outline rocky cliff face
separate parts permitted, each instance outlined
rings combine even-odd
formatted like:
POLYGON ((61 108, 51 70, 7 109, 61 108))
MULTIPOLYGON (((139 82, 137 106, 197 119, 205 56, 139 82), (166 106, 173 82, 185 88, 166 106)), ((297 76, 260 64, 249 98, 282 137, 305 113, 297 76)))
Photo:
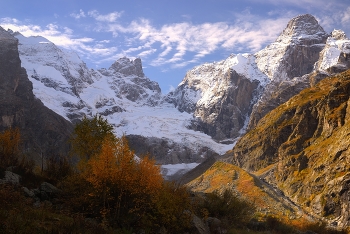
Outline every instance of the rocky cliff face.
POLYGON ((186 76, 174 92, 169 94, 166 99, 168 102, 172 103, 181 111, 185 111, 192 114, 195 117, 190 127, 197 131, 201 131, 211 136, 217 140, 231 140, 239 136, 244 130, 252 108, 263 86, 267 81, 267 77, 259 71, 254 61, 254 56, 247 54, 239 54, 237 55, 232 55, 225 60, 217 63, 206 64, 196 67, 187 73, 186 76))
POLYGON ((68 150, 67 141, 72 130, 72 125, 66 120, 43 105, 40 100, 36 99, 32 91, 33 87, 27 76, 26 70, 21 67, 21 62, 18 51, 18 40, 6 31, 0 28, 0 80, 1 84, 0 89, 0 129, 5 130, 3 129, 18 127, 21 133, 24 150, 29 153, 39 153, 43 152, 47 157, 51 154, 66 154, 68 150))
POLYGON ((314 87, 304 90, 263 117, 255 127, 239 140, 233 150, 227 154, 231 154, 234 163, 249 170, 255 171, 270 165, 275 165, 275 169, 266 178, 272 183, 276 184, 288 196, 294 201, 302 205, 306 210, 324 218, 335 225, 344 226, 349 225, 350 169, 348 165, 349 160, 350 126, 350 111, 349 107, 350 99, 350 72, 347 71, 333 77, 324 79, 314 87))
POLYGON ((110 80, 109 83, 111 87, 114 91, 117 98, 125 98, 133 102, 141 102, 148 105, 152 106, 157 104, 160 100, 161 96, 161 90, 157 82, 152 81, 144 75, 142 67, 141 59, 136 57, 135 61, 125 57, 119 59, 113 63, 109 69, 100 69, 99 72, 110 80))

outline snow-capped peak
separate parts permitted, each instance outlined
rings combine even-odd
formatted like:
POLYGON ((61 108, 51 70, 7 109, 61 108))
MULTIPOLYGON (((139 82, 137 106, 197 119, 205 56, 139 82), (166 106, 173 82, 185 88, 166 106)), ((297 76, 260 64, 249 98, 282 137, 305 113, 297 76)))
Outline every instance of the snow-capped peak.
POLYGON ((323 48, 327 39, 328 35, 318 23, 312 15, 306 14, 304 15, 300 15, 290 20, 287 26, 275 42, 255 54, 257 66, 263 72, 272 80, 279 81, 289 80, 295 77, 299 77, 311 72, 314 64, 318 59, 318 54, 323 48), (304 49, 300 50, 301 45, 304 49))
POLYGON ((298 39, 312 37, 317 37, 325 35, 326 33, 323 28, 319 25, 317 19, 316 21, 315 17, 309 14, 303 14, 305 15, 301 15, 297 16, 290 20, 286 27, 281 34, 277 39, 276 42, 284 42, 287 40, 298 39))
POLYGON ((19 41, 19 43, 24 44, 28 44, 26 45, 32 44, 32 45, 36 44, 47 43, 54 44, 45 38, 41 36, 36 36, 26 37, 22 35, 22 34, 18 32, 14 32, 12 35, 16 37, 19 41))
POLYGON ((259 87, 266 85, 269 81, 267 76, 260 71, 256 65, 254 55, 248 54, 231 54, 227 59, 217 62, 200 65, 195 67, 188 72, 183 80, 175 90, 167 96, 167 101, 174 104, 180 111, 185 111, 194 115, 195 119, 190 128, 202 131, 210 135, 217 140, 231 140, 239 136, 239 132, 243 127, 252 104, 251 100, 257 95, 259 87))

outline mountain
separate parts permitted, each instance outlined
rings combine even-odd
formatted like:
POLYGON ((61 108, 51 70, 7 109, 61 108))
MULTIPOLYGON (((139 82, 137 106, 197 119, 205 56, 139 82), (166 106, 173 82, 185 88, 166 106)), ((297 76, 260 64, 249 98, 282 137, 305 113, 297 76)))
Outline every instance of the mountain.
MULTIPOLYGON (((281 191, 280 198, 299 205, 308 214, 326 222, 335 227, 345 227, 349 225, 349 184, 348 149, 350 130, 348 125, 349 113, 349 87, 350 75, 349 71, 350 41, 341 30, 334 30, 330 35, 325 32, 312 15, 301 15, 292 19, 276 41, 254 55, 256 65, 262 73, 269 78, 265 83, 257 79, 262 87, 258 89, 256 101, 252 106, 249 123, 246 132, 237 142, 233 149, 220 158, 232 163, 260 177, 253 180, 257 183, 264 181, 281 191)), ((211 177, 208 171, 203 171, 202 175, 187 184, 194 191, 205 192, 212 189, 213 181, 223 180, 224 174, 231 170, 226 170, 222 172, 215 172, 215 177, 211 177)), ((187 83, 188 89, 195 91, 199 82, 187 83)), ((232 187, 231 182, 224 182, 218 190, 232 187)), ((194 114, 199 101, 193 109, 194 114)), ((179 89, 186 90, 179 85, 179 89)), ((247 192, 246 197, 252 195, 247 192)), ((230 89, 229 84, 225 90, 230 89)), ((179 110, 182 105, 178 104, 179 110)))
POLYGON ((9 33, 0 27, 0 79, 1 83, 0 90, 0 129, 3 130, 9 128, 19 128, 21 134, 22 150, 26 153, 38 160, 41 152, 46 156, 53 156, 59 154, 65 155, 68 151, 67 142, 73 127, 71 123, 45 106, 41 101, 34 96, 32 83, 29 80, 25 69, 21 66, 21 62, 18 51, 18 40, 9 33))
POLYGON ((265 67, 264 73, 268 75, 271 81, 265 88, 259 100, 253 108, 247 132, 237 143, 233 149, 225 154, 225 158, 230 158, 231 162, 253 173, 260 171, 266 171, 260 177, 281 190, 284 194, 310 214, 321 219, 334 226, 344 227, 349 225, 349 202, 348 198, 349 182, 349 169, 346 165, 348 138, 350 133, 348 128, 349 72, 350 41, 341 30, 335 30, 328 36, 308 14, 292 19, 279 38, 275 42, 256 54, 259 68, 265 67), (261 55, 267 56, 270 52, 273 65, 275 58, 279 55, 277 67, 266 63, 261 67, 261 55), (281 49, 277 46, 284 40, 291 42, 284 48, 284 55, 274 54, 281 49), (300 61, 304 61, 302 65, 292 65, 294 54, 298 54, 300 61), (305 66, 310 60, 306 61, 303 57, 314 58, 310 64, 305 66))
POLYGON ((253 128, 261 117, 305 88, 309 87, 333 72, 337 72, 348 67, 347 60, 334 62, 346 53, 347 38, 340 30, 328 35, 312 15, 303 15, 293 18, 275 42, 255 54, 234 54, 222 61, 200 65, 190 70, 175 91, 164 96, 156 82, 150 80, 143 72, 141 59, 122 58, 114 62, 110 67, 97 70, 89 69, 83 61, 74 52, 61 49, 43 37, 25 37, 19 33, 12 33, 19 41, 19 53, 22 65, 27 71, 30 80, 33 84, 33 94, 49 108, 73 123, 78 122, 84 115, 89 116, 96 114, 104 115, 115 127, 117 135, 126 134, 132 147, 140 154, 149 152, 160 164, 199 163, 209 157, 221 155, 233 147, 236 141, 249 129, 253 128))
POLYGON ((304 89, 314 85, 322 79, 330 75, 335 74, 350 68, 349 62, 345 59, 350 47, 350 42, 346 37, 345 33, 340 30, 335 30, 329 35, 325 32, 312 15, 302 15, 294 18, 288 23, 287 27, 281 34, 276 41, 256 54, 258 67, 268 75, 271 81, 266 87, 258 102, 254 105, 250 119, 248 129, 254 127, 260 119, 270 111, 286 101, 304 89))
POLYGON ((158 84, 146 77, 143 71, 141 59, 137 58, 133 60, 125 57, 117 60, 107 69, 103 68, 98 70, 88 69, 85 63, 74 52, 61 49, 41 36, 33 37, 25 37, 19 33, 12 33, 19 41, 18 49, 22 64, 26 69, 30 80, 33 84, 33 91, 36 97, 42 101, 46 106, 72 123, 76 123, 84 116, 91 116, 95 114, 103 115, 114 126, 118 137, 125 133, 128 138, 130 145, 138 155, 149 153, 161 164, 172 164, 200 162, 211 156, 222 154, 233 146, 219 144, 212 140, 210 136, 187 128, 193 118, 190 114, 180 112, 171 104, 165 101, 158 84))
POLYGON ((340 72, 350 68, 348 61, 344 59, 348 49, 349 41, 341 30, 336 30, 330 34, 326 33, 313 16, 306 14, 291 19, 287 26, 276 40, 265 48, 255 54, 244 54, 232 55, 225 60, 213 63, 207 63, 196 67, 189 71, 177 88, 166 97, 166 101, 172 103, 180 111, 190 113, 194 117, 189 127, 197 131, 201 131, 209 135, 218 142, 227 143, 233 143, 249 129, 253 128, 264 115, 304 89, 309 87, 331 74, 340 72))
POLYGON ((299 77, 312 71, 315 63, 319 58, 319 54, 323 48, 328 36, 328 35, 313 16, 308 14, 300 15, 290 20, 287 26, 276 40, 276 41, 269 45, 265 48, 255 54, 258 67, 265 74, 273 81, 278 81, 289 80, 295 77, 299 77))

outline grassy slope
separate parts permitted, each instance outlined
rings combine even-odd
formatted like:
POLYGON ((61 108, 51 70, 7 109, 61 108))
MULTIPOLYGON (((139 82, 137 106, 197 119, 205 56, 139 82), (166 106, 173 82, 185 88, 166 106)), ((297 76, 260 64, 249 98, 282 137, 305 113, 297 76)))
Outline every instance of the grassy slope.
POLYGON ((284 216, 287 218, 293 218, 302 217, 297 212, 294 207, 290 207, 281 203, 277 194, 267 187, 265 183, 258 179, 257 177, 234 165, 218 161, 199 177, 186 184, 186 185, 191 191, 207 193, 218 192, 222 192, 227 189, 229 189, 238 196, 255 204, 259 215, 268 215, 266 214, 276 215, 281 217, 284 216))

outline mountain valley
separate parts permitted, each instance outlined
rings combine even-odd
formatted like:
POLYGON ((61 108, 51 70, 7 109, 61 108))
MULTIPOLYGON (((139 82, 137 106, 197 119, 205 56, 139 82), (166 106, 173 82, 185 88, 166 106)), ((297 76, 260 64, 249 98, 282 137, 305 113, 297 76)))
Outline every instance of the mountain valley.
POLYGON ((1 81, 0 120, 1 131, 11 127, 19 127, 24 136, 23 143, 24 151, 34 154, 38 162, 43 154, 65 154, 70 150, 66 143, 75 125, 84 117, 102 116, 113 125, 116 136, 125 135, 136 155, 149 154, 162 167, 164 178, 180 179, 192 192, 204 193, 221 192, 230 189, 240 197, 256 202, 261 213, 286 217, 291 220, 302 218, 325 222, 336 229, 350 226, 350 153, 348 147, 350 140, 350 41, 341 29, 326 33, 311 14, 297 16, 291 20, 276 41, 254 54, 233 54, 224 60, 197 66, 190 70, 174 91, 163 94, 158 84, 143 73, 141 58, 120 58, 107 69, 89 69, 76 53, 62 49, 41 36, 26 37, 19 33, 0 28, 0 77, 1 81))

